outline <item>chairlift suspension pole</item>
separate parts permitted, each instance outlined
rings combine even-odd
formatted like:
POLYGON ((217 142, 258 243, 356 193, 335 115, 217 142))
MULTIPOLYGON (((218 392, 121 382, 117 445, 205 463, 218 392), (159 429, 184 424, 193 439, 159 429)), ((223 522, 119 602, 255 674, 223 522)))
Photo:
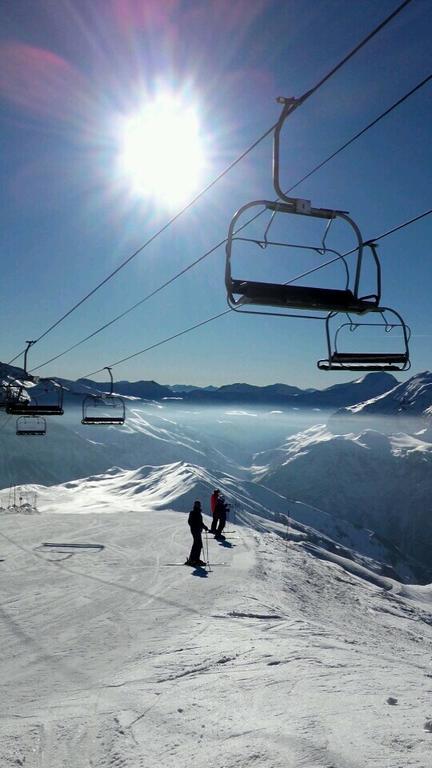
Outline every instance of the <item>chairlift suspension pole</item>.
POLYGON ((25 342, 27 346, 24 352, 24 369, 26 376, 27 377, 28 377, 27 368, 27 357, 30 347, 36 343, 36 341, 34 340, 29 340, 25 342))
POLYGON ((113 394, 113 377, 111 367, 107 366, 106 365, 103 369, 108 371, 110 378, 110 390, 109 395, 112 396, 113 394))

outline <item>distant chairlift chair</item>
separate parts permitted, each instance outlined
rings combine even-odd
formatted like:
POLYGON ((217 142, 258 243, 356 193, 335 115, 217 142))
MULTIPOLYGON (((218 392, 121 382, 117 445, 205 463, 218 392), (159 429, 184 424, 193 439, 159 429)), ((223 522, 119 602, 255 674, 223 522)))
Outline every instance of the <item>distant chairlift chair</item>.
POLYGON ((109 394, 104 394, 96 395, 90 394, 85 397, 82 404, 82 418, 81 423, 84 425, 121 425, 125 423, 125 406, 123 398, 119 396, 113 395, 113 379, 110 367, 106 367, 109 373, 111 381, 109 394))
POLYGON ((46 435, 46 420, 39 416, 20 416, 16 422, 16 436, 42 436, 46 435))
MULTIPOLYGON (((280 188, 279 175, 279 149, 281 128, 287 116, 302 101, 293 99, 278 99, 284 106, 279 120, 275 128, 273 146, 273 186, 280 201, 258 200, 245 204, 234 215, 230 224, 226 245, 226 258, 225 281, 228 305, 234 310, 250 313, 288 315, 290 310, 363 313, 376 310, 379 305, 381 288, 381 278, 379 261, 374 243, 364 244, 358 226, 345 212, 332 209, 312 207, 309 200, 288 197, 280 188), (271 282, 262 282, 233 277, 232 268, 233 247, 237 239, 245 241, 247 238, 235 238, 235 232, 241 225, 240 219, 245 212, 255 207, 273 212, 271 222, 276 214, 300 216, 328 221, 328 227, 334 219, 343 219, 351 228, 355 236, 354 263, 351 276, 349 273, 344 287, 327 288, 316 286, 293 285, 294 280, 283 283, 271 282), (360 296, 360 284, 365 247, 371 252, 375 267, 376 280, 373 294, 360 296), (265 311, 261 308, 274 308, 270 311, 265 311)), ((295 247, 287 243, 268 243, 265 235, 263 240, 249 239, 251 243, 257 243, 264 248, 268 245, 295 247)), ((324 253, 328 250, 324 247, 320 252, 324 253)), ((318 247, 308 249, 318 251, 318 247)))
POLYGON ((24 371, 26 379, 35 383, 30 390, 28 385, 18 381, 15 385, 9 387, 8 401, 6 405, 6 413, 16 415, 42 417, 52 415, 63 415, 63 386, 52 379, 35 377, 31 376, 27 371, 27 356, 30 346, 36 342, 27 340, 27 346, 24 356, 24 371))
POLYGON ((364 371, 404 371, 410 368, 409 348, 410 330, 398 312, 389 308, 382 308, 378 310, 383 322, 372 322, 364 321, 354 322, 348 317, 349 322, 342 323, 335 332, 333 342, 330 328, 332 320, 339 314, 334 312, 328 314, 326 321, 326 334, 328 353, 327 359, 319 360, 317 364, 318 368, 325 371, 335 370, 364 371), (379 328, 387 333, 397 330, 401 330, 401 350, 397 352, 371 352, 341 351, 338 345, 339 341, 339 336, 346 329, 353 334, 358 328, 369 327, 379 328), (389 322, 384 313, 390 313, 396 317, 396 322, 389 322))
POLYGON ((38 390, 37 394, 32 393, 27 399, 22 399, 23 391, 29 396, 29 391, 23 385, 16 399, 9 402, 6 407, 6 412, 10 414, 28 416, 39 416, 60 415, 64 415, 63 404, 63 387, 52 380, 46 379, 39 379, 37 386, 38 390))

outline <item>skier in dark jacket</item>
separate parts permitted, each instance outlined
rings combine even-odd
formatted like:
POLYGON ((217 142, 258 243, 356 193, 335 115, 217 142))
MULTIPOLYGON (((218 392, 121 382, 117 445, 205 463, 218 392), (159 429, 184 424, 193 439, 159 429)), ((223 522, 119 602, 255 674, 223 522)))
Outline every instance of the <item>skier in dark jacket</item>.
POLYGON ((193 539, 193 542, 189 558, 186 562, 187 565, 197 566, 207 564, 199 558, 200 556, 202 548, 202 530, 209 530, 203 521, 201 509, 201 503, 197 499, 194 503, 193 508, 189 514, 188 521, 193 539))
POLYGON ((214 534, 216 530, 218 522, 217 508, 220 491, 217 489, 215 489, 211 496, 210 502, 212 518, 211 531, 214 534))
POLYGON ((216 518, 217 525, 214 533, 216 539, 226 539, 222 532, 225 526, 226 522, 228 507, 223 497, 219 495, 216 505, 215 509, 214 518, 216 518))

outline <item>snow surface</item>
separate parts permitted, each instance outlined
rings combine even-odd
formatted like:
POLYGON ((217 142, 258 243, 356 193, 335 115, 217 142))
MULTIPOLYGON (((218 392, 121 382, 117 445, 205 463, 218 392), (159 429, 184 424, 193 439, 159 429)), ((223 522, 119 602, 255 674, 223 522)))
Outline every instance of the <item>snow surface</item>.
MULTIPOLYGON (((39 515, 3 514, 0 534, 3 580, 0 633, 3 692, 0 725, 0 763, 1 767, 128 768, 206 766, 213 768, 257 766, 264 768, 365 768, 424 768, 431 763, 432 586, 405 585, 326 549, 324 538, 311 540, 307 527, 293 521, 287 528, 276 519, 268 521, 243 508, 234 534, 223 543, 209 540, 210 571, 165 565, 183 561, 191 544, 186 515, 190 501, 209 480, 180 463, 128 473, 116 468, 106 474, 45 489, 39 488, 39 515), (187 493, 176 498, 182 477, 187 493), (184 512, 164 508, 168 497, 171 505, 184 512), (53 542, 62 546, 46 547, 43 542, 53 542)), ((314 511, 305 507, 302 511, 311 523, 314 511)), ((267 501, 271 492, 260 488, 267 501)))
POLYGON ((211 768, 365 768, 425 768, 432 764, 432 666, 432 586, 430 580, 432 430, 428 423, 429 374, 422 374, 393 389, 383 410, 400 416, 385 430, 374 414, 372 430, 363 413, 382 409, 380 398, 373 398, 347 420, 348 428, 337 432, 337 419, 321 425, 322 416, 248 409, 190 410, 170 404, 130 401, 125 427, 87 429, 73 413, 50 420, 47 438, 24 442, 15 436, 13 419, 3 421, 0 465, 0 565, 3 589, 0 626, 2 695, 0 726, 0 768, 135 768, 207 766, 211 768), (229 529, 234 529, 225 542, 208 541, 211 568, 196 570, 181 566, 191 546, 186 514, 197 497, 207 505, 214 487, 219 487, 231 506, 229 529), (28 483, 13 493, 8 486, 17 482, 28 483))

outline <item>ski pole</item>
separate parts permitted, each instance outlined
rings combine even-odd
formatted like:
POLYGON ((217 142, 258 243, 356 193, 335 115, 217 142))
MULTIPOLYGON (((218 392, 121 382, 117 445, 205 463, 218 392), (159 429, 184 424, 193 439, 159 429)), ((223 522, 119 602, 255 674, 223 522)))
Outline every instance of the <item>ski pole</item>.
POLYGON ((206 560, 209 572, 210 570, 211 572, 211 568, 209 560, 209 556, 208 539, 208 531, 205 531, 205 535, 206 551, 206 560))

